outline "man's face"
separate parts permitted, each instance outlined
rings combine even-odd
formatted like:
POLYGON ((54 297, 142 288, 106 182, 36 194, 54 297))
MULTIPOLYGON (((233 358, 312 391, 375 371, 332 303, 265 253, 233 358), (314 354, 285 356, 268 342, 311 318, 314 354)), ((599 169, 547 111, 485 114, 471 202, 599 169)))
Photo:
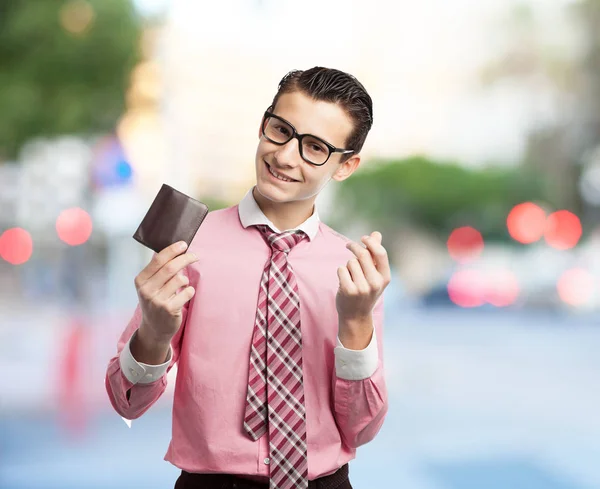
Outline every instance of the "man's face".
MULTIPOLYGON (((361 158, 354 155, 344 163, 339 163, 342 157, 341 153, 333 153, 323 166, 315 166, 307 162, 300 156, 298 139, 293 138, 284 145, 278 145, 265 138, 259 128, 260 139, 256 155, 257 191, 265 198, 273 202, 313 201, 318 194, 332 178, 338 181, 344 180, 354 171, 361 158), (271 174, 269 167, 278 174, 294 180, 290 182, 278 179, 271 174)), ((343 109, 334 103, 314 100, 300 92, 292 92, 281 96, 272 112, 292 124, 300 134, 310 134, 316 136, 338 148, 346 149, 345 143, 353 128, 352 122, 343 109)))

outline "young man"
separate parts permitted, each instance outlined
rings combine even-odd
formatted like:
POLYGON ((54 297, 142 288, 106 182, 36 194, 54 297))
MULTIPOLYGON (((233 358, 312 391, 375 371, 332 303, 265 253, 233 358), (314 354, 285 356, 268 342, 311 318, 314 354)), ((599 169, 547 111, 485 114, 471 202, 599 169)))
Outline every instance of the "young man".
POLYGON ((330 180, 341 181, 349 177, 361 163, 359 154, 372 123, 372 100, 357 79, 337 70, 316 67, 305 71, 292 71, 283 78, 272 104, 261 119, 255 165, 257 182, 238 205, 209 213, 188 249, 177 243, 157 253, 134 280, 140 303, 118 343, 117 355, 109 361, 106 379, 107 392, 114 409, 126 419, 137 419, 154 404, 166 388, 166 373, 178 361, 171 441, 165 459, 183 470, 175 489, 206 488, 350 488, 347 463, 356 456, 356 448, 375 438, 387 412, 387 394, 382 360, 383 318, 383 292, 390 280, 390 268, 380 232, 362 237, 362 244, 352 242, 319 221, 314 199, 330 180))

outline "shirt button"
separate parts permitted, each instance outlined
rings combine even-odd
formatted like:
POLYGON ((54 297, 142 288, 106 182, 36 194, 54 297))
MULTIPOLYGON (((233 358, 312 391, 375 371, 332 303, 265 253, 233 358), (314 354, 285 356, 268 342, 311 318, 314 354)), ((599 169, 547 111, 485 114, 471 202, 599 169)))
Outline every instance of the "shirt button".
POLYGON ((139 376, 138 375, 138 372, 136 371, 132 368, 130 368, 130 373, 135 377, 139 376))
POLYGON ((265 458, 264 460, 264 464, 267 465, 271 464, 270 463, 270 458, 265 458))

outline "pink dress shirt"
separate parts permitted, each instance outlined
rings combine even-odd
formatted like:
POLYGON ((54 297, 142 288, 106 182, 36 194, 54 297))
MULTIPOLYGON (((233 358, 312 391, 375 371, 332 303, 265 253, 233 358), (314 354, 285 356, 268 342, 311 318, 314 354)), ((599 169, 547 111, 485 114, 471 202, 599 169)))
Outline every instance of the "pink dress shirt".
MULTIPOLYGON (((127 419, 136 419, 145 413, 165 391, 168 371, 178 363, 173 406, 172 437, 164 459, 187 472, 236 474, 256 478, 268 477, 270 462, 267 435, 254 442, 242 431, 248 377, 249 357, 261 275, 271 251, 254 224, 268 224, 275 232, 280 232, 263 214, 249 191, 239 205, 209 213, 189 247, 200 259, 185 269, 197 293, 184 308, 182 326, 172 341, 169 360, 161 365, 148 365, 137 362, 130 353, 129 342, 142 321, 139 304, 118 342, 117 353, 109 362, 106 377, 106 388, 111 403, 118 414, 127 419)), ((348 240, 321 222, 316 211, 300 227, 309 237, 293 248, 288 257, 296 275, 299 288, 303 345, 303 367, 307 425, 308 469, 310 480, 332 473, 355 457, 357 447, 371 441, 381 428, 388 408, 387 393, 383 365, 383 295, 373 310, 374 332, 370 345, 358 352, 344 348, 337 337, 338 321, 335 299, 338 288, 337 267, 345 265, 354 255, 345 246, 348 240)))

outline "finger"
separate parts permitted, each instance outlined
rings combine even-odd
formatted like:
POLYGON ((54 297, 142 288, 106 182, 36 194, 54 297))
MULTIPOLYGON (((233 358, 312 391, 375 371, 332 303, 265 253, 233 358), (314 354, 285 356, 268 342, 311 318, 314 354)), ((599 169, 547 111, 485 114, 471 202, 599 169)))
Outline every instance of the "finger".
POLYGON ((152 297, 159 292, 166 283, 187 266, 198 260, 198 259, 193 253, 189 252, 182 255, 177 256, 170 261, 163 265, 163 267, 141 286, 145 291, 148 297, 152 297))
POLYGON ((364 236, 361 238, 371 255, 377 269, 384 279, 388 281, 390 280, 391 274, 387 250, 381 244, 381 233, 376 232, 368 236, 364 236))
POLYGON ((187 244, 182 241, 173 244, 154 254, 152 259, 148 265, 137 275, 142 284, 148 280, 162 268, 167 263, 177 256, 184 252, 187 248, 187 244))
POLYGON ((182 255, 177 256, 163 266, 150 280, 151 282, 156 281, 157 284, 160 284, 159 288, 161 287, 185 268, 198 260, 197 256, 193 252, 189 252, 182 255))
POLYGON ((187 275, 183 271, 178 273, 169 280, 160 290, 158 294, 159 299, 164 300, 169 300, 172 296, 176 294, 180 288, 185 287, 189 284, 189 279, 187 275))
POLYGON ((366 293, 370 292, 370 286, 363 272, 360 262, 356 259, 350 259, 347 265, 347 268, 349 271, 353 281, 357 288, 359 292, 366 293))
POLYGON ((369 283, 375 284, 382 280, 373 260, 372 256, 368 249, 354 242, 350 242, 347 246, 355 255, 359 261, 364 275, 369 283))
POLYGON ((175 310, 182 308, 186 303, 194 297, 195 293, 195 288, 191 286, 188 286, 180 292, 175 295, 168 301, 171 308, 175 310))
POLYGON ((342 266, 338 267, 337 271, 341 290, 348 295, 356 294, 357 288, 353 281, 349 271, 348 271, 347 267, 342 266))

